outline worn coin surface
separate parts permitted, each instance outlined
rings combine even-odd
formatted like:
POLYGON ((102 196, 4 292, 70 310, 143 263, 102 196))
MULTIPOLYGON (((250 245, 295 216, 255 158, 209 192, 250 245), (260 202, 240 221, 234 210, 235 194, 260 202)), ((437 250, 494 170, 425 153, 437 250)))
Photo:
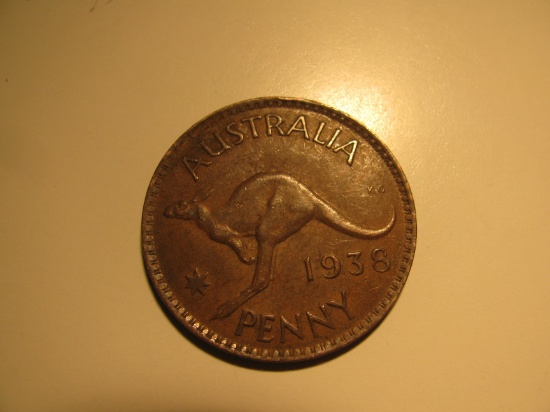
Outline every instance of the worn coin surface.
POLYGON ((173 144, 156 169, 147 192, 142 219, 143 254, 149 276, 158 294, 175 318, 195 335, 221 350, 246 358, 269 362, 292 362, 312 359, 333 352, 363 337, 379 323, 393 306, 405 283, 413 260, 416 237, 415 207, 408 183, 397 161, 383 144, 363 126, 343 113, 316 102, 287 98, 263 98, 238 103, 221 109, 194 125, 173 144))

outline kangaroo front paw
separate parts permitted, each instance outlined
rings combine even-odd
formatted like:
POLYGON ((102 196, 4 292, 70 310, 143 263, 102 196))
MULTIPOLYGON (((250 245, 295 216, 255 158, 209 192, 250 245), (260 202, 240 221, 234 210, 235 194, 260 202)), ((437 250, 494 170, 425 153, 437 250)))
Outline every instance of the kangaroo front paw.
POLYGON ((233 313, 239 306, 238 304, 232 301, 229 301, 218 307, 214 315, 211 319, 212 320, 219 319, 223 319, 227 317, 233 313))
POLYGON ((237 252, 238 257, 242 262, 250 265, 256 262, 256 256, 248 250, 244 248, 240 248, 237 252))
POLYGON ((256 262, 257 248, 254 247, 253 240, 245 238, 239 238, 233 237, 229 242, 230 245, 236 253, 240 261, 250 265, 256 262))
POLYGON ((241 256, 240 259, 243 262, 250 265, 256 262, 256 257, 254 256, 249 257, 243 256, 241 256))

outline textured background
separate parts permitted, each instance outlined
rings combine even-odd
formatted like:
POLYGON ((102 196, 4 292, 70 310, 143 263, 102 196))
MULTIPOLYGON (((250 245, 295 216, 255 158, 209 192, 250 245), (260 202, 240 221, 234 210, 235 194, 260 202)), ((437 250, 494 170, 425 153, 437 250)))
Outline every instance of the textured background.
POLYGON ((84 0, 48 2, 1 1, 0 6, 0 175, 2 199, 0 253, 3 264, 0 274, 0 409, 8 411, 176 411, 333 410, 414 411, 550 411, 550 275, 548 267, 550 183, 550 3, 546 1, 486 1, 300 2, 294 1, 174 2, 84 0), (194 346, 175 329, 156 302, 145 275, 140 252, 140 214, 147 185, 158 162, 174 140, 192 124, 216 109, 239 100, 268 95, 294 96, 317 100, 341 109, 362 122, 390 147, 407 175, 415 198, 418 221, 418 248, 409 280, 393 312, 367 340, 342 356, 310 368, 279 372, 255 370, 227 363, 194 346))

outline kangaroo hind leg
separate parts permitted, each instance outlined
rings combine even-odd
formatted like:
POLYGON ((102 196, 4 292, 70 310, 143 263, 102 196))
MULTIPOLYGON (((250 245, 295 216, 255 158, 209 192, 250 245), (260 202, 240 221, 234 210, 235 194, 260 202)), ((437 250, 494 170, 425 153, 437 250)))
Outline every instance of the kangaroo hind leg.
POLYGON ((222 319, 227 317, 243 304, 268 286, 270 277, 271 266, 275 244, 264 242, 258 246, 258 257, 256 265, 254 277, 251 285, 243 291, 235 298, 230 300, 218 307, 212 319, 222 319))

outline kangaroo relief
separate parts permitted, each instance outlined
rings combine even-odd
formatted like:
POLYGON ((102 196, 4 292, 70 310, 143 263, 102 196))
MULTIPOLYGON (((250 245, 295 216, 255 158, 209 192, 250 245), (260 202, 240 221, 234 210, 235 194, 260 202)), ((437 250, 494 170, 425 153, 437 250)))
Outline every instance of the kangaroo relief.
POLYGON ((164 217, 192 220, 214 241, 229 245, 235 252, 240 260, 247 264, 255 264, 255 272, 251 285, 237 296, 218 307, 212 319, 221 319, 229 316, 244 303, 268 286, 271 275, 274 247, 299 231, 312 220, 316 220, 344 234, 361 239, 372 239, 380 237, 390 232, 395 222, 395 211, 392 206, 392 215, 390 220, 384 227, 376 229, 368 229, 350 221, 333 207, 293 177, 285 174, 258 173, 242 183, 234 191, 226 204, 217 208, 210 208, 200 203, 207 198, 208 194, 196 197, 190 201, 180 201, 167 207, 164 212, 164 217), (246 246, 250 240, 257 242, 257 255, 251 252, 251 248, 246 246))

